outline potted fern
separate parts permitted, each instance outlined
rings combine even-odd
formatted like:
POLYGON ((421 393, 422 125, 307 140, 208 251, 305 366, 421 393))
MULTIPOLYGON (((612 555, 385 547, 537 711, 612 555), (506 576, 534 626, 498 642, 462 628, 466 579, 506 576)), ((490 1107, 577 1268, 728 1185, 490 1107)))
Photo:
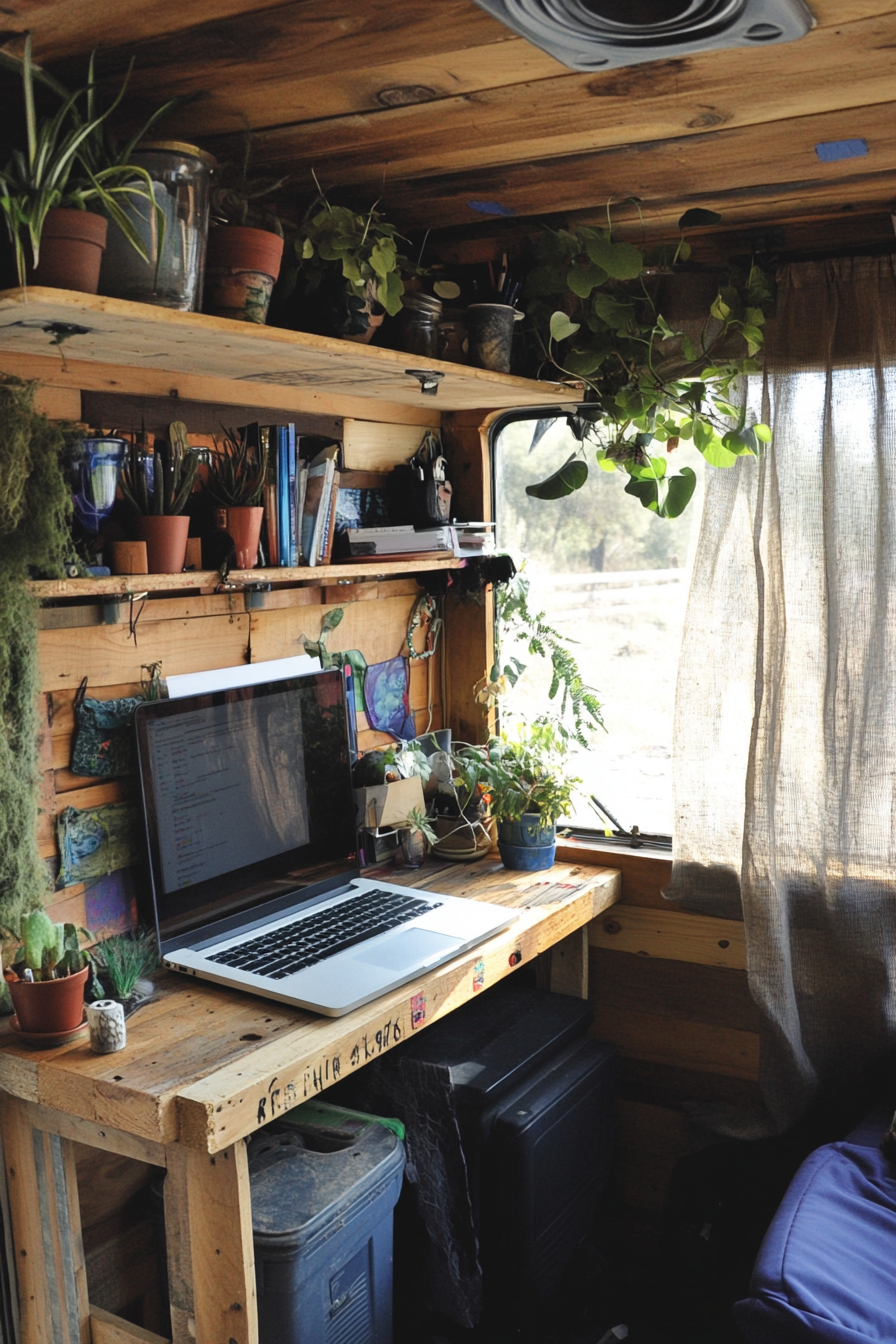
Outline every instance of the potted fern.
POLYGON ((255 568, 258 556, 261 528, 264 510, 261 504, 268 462, 266 442, 250 442, 247 428, 237 431, 227 429, 222 444, 215 439, 216 452, 209 457, 206 488, 217 506, 215 519, 217 528, 229 534, 234 544, 237 569, 255 568))

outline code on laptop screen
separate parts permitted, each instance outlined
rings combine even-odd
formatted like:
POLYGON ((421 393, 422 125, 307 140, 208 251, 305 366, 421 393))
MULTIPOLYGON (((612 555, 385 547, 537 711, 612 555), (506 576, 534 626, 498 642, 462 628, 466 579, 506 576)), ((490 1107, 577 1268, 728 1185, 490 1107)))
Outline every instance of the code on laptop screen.
POLYGON ((356 838, 347 736, 344 681, 339 670, 143 705, 135 717, 152 881, 161 940, 205 923, 250 909, 272 898, 356 867, 356 838))

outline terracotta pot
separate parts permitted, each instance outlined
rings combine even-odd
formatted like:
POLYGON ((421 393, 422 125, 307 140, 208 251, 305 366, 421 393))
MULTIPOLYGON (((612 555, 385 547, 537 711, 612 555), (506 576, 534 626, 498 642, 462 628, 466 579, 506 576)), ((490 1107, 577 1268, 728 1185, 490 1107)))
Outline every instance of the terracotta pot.
POLYGON ((172 516, 146 515, 140 518, 138 525, 138 539, 146 542, 148 573, 181 573, 184 567, 189 521, 185 515, 172 516))
POLYGON ((48 212, 41 235, 39 264, 36 269, 29 266, 27 272, 28 282, 47 287, 72 290, 90 294, 97 294, 101 261, 106 244, 108 222, 105 217, 77 209, 57 207, 48 212))
POLYGON ((266 320, 272 291, 280 270, 284 241, 282 237, 265 230, 242 226, 226 225, 215 227, 209 234, 205 277, 203 309, 208 314, 264 324, 266 320))
POLYGON ((80 1025, 83 1015, 84 990, 89 968, 85 967, 79 972, 57 980, 30 983, 22 981, 7 982, 21 1032, 47 1035, 57 1032, 61 1033, 73 1030, 80 1025))
POLYGON ((236 568, 242 570, 254 568, 257 563, 262 522, 264 511, 262 506, 237 506, 217 509, 215 517, 217 528, 228 533, 233 541, 236 554, 236 568))

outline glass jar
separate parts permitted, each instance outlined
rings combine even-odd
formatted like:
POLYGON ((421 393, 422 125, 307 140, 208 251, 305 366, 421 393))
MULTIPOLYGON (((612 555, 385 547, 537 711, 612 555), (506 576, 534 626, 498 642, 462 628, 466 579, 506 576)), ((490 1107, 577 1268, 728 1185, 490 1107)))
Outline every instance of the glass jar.
POLYGON ((135 199, 123 206, 151 259, 145 262, 120 230, 111 223, 101 273, 100 292, 114 297, 150 303, 182 311, 200 311, 202 304, 202 282, 208 229, 211 170, 217 165, 213 156, 194 146, 174 141, 145 142, 132 154, 133 163, 145 169, 152 180, 157 211, 145 200, 135 199), (160 228, 159 211, 164 219, 164 233, 160 228), (160 240, 161 254, 156 264, 160 240))
POLYGON ((403 304, 400 315, 401 341, 401 348, 407 353, 426 358, 439 358, 439 342, 438 325, 442 311, 442 303, 438 298, 419 292, 407 292, 403 297, 403 304))

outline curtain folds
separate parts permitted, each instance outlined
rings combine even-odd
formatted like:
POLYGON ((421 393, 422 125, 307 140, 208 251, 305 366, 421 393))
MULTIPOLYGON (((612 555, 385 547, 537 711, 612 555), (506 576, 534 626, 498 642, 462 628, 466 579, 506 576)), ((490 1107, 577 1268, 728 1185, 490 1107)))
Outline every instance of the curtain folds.
POLYGON ((764 374, 750 389, 751 409, 772 426, 775 441, 760 461, 742 458, 734 469, 710 472, 680 661, 674 738, 676 855, 668 898, 712 914, 745 919, 750 989, 764 1017, 760 1081, 775 1126, 794 1122, 819 1088, 896 1045, 896 274, 890 257, 793 265, 779 275, 778 315, 768 342, 764 374))

